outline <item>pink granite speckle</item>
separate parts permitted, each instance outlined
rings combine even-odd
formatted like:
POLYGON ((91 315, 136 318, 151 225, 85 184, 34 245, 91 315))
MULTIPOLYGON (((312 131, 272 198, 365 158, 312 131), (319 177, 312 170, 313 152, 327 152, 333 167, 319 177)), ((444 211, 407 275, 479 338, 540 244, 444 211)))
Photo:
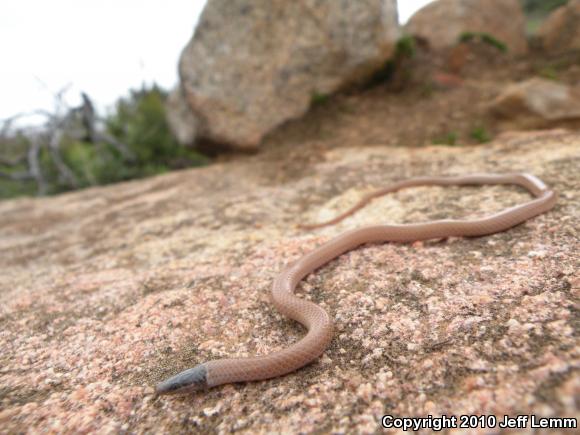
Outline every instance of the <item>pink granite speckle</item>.
POLYGON ((406 416, 476 413, 578 416, 580 354, 577 335, 579 294, 580 135, 561 131, 509 135, 481 148, 424 148, 421 152, 385 147, 335 149, 311 160, 309 170, 279 183, 271 167, 281 163, 256 157, 109 187, 91 189, 45 199, 22 199, 0 203, 0 350, 0 432, 66 433, 246 432, 250 433, 323 431, 377 433, 383 413, 406 416), (383 198, 338 225, 307 234, 294 229, 298 223, 323 219, 349 207, 365 191, 414 174, 525 171, 537 174, 561 194, 556 209, 507 232, 483 238, 365 246, 335 260, 303 281, 298 293, 324 306, 336 321, 336 335, 327 352, 312 365, 282 378, 242 385, 229 385, 187 397, 154 397, 152 386, 165 376, 212 358, 261 354, 280 349, 303 335, 303 328, 280 315, 269 302, 270 283, 282 267, 337 233, 372 222, 412 222, 450 216, 475 216, 520 202, 528 196, 517 188, 417 188, 383 198))

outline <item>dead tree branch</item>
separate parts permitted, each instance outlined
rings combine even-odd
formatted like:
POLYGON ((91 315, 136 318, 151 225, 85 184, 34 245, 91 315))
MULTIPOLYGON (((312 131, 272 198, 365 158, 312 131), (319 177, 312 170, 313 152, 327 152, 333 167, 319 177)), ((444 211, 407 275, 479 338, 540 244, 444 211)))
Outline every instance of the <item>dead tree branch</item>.
POLYGON ((38 141, 33 141, 28 151, 28 162, 29 172, 33 179, 35 179, 37 184, 38 190, 38 195, 42 196, 46 194, 48 190, 46 181, 42 173, 40 166, 39 158, 41 145, 38 141))
POLYGON ((0 177, 2 178, 9 179, 15 181, 27 181, 32 179, 33 178, 30 173, 26 172, 10 173, 5 172, 0 170, 0 177))
POLYGON ((126 160, 131 161, 135 161, 135 156, 126 144, 123 143, 105 132, 100 132, 96 127, 98 120, 93 104, 90 98, 86 93, 82 92, 81 95, 83 102, 81 106, 78 109, 81 115, 81 120, 90 142, 95 144, 100 143, 108 143, 117 149, 126 160))
POLYGON ((51 136, 48 142, 48 147, 53 161, 59 173, 60 178, 72 187, 74 188, 78 188, 79 184, 76 177, 72 171, 63 160, 60 151, 60 144, 63 136, 63 132, 61 128, 57 128, 52 131, 51 136))
POLYGON ((22 156, 12 160, 6 158, 0 157, 0 165, 10 167, 15 167, 20 165, 26 163, 26 156, 22 156))
POLYGON ((17 181, 34 180, 38 188, 38 195, 45 195, 49 189, 49 185, 41 166, 40 158, 42 150, 45 149, 56 169, 60 181, 73 188, 78 188, 80 183, 76 175, 66 162, 62 155, 61 148, 66 141, 71 140, 89 142, 95 145, 108 144, 117 149, 126 161, 134 162, 136 157, 129 147, 125 144, 106 132, 99 124, 100 120, 96 112, 92 101, 86 93, 81 93, 82 103, 79 107, 72 108, 67 105, 64 98, 70 86, 69 84, 54 94, 54 107, 52 111, 40 110, 17 114, 11 117, 0 121, 0 139, 14 140, 15 134, 14 123, 22 118, 33 116, 43 116, 45 121, 41 131, 36 133, 31 129, 24 130, 24 137, 28 143, 25 155, 17 159, 0 158, 0 166, 4 166, 7 170, 0 170, 0 177, 17 181), (16 170, 19 165, 25 165, 27 170, 20 172, 11 172, 9 168, 16 170))

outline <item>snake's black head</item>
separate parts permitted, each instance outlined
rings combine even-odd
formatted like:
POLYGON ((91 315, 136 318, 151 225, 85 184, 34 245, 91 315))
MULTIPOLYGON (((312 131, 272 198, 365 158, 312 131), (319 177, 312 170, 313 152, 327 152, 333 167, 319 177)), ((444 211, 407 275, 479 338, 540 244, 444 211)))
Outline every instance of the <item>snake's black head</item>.
POLYGON ((156 394, 180 394, 189 393, 206 389, 207 387, 207 369, 203 363, 193 368, 184 371, 160 383, 156 387, 156 394))

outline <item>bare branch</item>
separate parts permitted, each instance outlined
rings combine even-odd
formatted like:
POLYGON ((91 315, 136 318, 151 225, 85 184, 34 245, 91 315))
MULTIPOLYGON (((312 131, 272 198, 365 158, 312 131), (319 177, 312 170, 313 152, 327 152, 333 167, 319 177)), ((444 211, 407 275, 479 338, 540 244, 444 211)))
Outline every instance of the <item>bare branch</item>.
POLYGON ((1 157, 0 158, 0 165, 11 167, 14 167, 22 164, 26 162, 26 156, 21 156, 21 157, 11 160, 1 157))
POLYGON ((90 141, 94 143, 102 142, 107 143, 113 146, 120 152, 123 157, 129 161, 135 161, 135 156, 128 146, 107 133, 99 132, 96 127, 97 119, 94 108, 94 106, 90 98, 86 93, 82 92, 81 95, 83 100, 83 104, 79 109, 81 113, 82 121, 83 125, 85 128, 90 141))
POLYGON ((75 175, 62 158, 60 151, 60 144, 62 139, 63 133, 62 129, 58 126, 52 133, 49 141, 48 146, 52 159, 56 166, 60 176, 63 180, 73 188, 77 188, 79 184, 75 175))
POLYGON ((32 177, 36 180, 38 188, 38 195, 42 196, 46 194, 47 190, 47 185, 41 170, 39 160, 40 149, 41 147, 39 141, 33 141, 28 151, 28 164, 30 173, 32 177))
POLYGON ((5 167, 0 172, 0 177, 17 181, 34 180, 38 188, 38 195, 45 195, 49 190, 49 180, 43 172, 40 158, 43 147, 47 150, 49 159, 53 162, 58 174, 59 180, 74 188, 78 188, 80 183, 75 173, 63 158, 62 147, 67 140, 89 141, 97 145, 108 144, 117 149, 126 161, 135 161, 136 157, 127 145, 105 131, 101 123, 92 101, 86 93, 82 93, 82 105, 71 109, 66 103, 65 96, 71 85, 67 85, 58 91, 53 93, 54 106, 52 110, 40 110, 20 113, 0 121, 0 138, 15 139, 17 132, 15 125, 20 119, 32 116, 40 116, 44 118, 44 125, 38 129, 28 128, 21 132, 27 140, 22 145, 27 146, 26 155, 20 158, 0 158, 0 167, 5 167), (10 168, 16 169, 20 165, 26 165, 26 170, 19 172, 11 172, 10 168))
POLYGON ((33 176, 28 172, 9 173, 2 171, 0 171, 0 177, 16 181, 25 181, 33 179, 33 176))
POLYGON ((55 119, 55 115, 46 110, 42 109, 38 109, 30 112, 26 112, 18 113, 10 117, 0 120, 0 124, 2 124, 2 128, 0 130, 0 137, 7 137, 14 123, 15 122, 20 119, 35 116, 41 116, 46 117, 49 123, 54 117, 55 119))

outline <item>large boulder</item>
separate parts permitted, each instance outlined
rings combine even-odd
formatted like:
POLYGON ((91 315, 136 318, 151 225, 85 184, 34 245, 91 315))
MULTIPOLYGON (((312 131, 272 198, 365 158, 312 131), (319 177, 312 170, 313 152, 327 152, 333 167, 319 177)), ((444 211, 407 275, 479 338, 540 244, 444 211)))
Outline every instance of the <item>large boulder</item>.
POLYGON ((197 135, 198 127, 198 121, 197 119, 190 109, 181 86, 177 86, 171 92, 167 100, 167 119, 171 130, 180 143, 186 145, 190 145, 194 143, 197 135))
POLYGON ((509 129, 522 129, 541 128, 571 125, 580 125, 580 86, 572 87, 546 79, 534 78, 507 87, 490 105, 490 112, 505 123, 509 124, 509 129))
POLYGON ((200 135, 208 139, 240 148, 256 148, 264 135, 285 121, 301 116, 308 109, 313 97, 331 93, 347 84, 370 74, 382 65, 391 55, 399 33, 395 0, 363 0, 348 2, 329 0, 310 0, 297 2, 282 0, 210 0, 204 10, 193 38, 184 50, 180 62, 180 76, 189 106, 202 123, 200 135))
POLYGON ((574 50, 580 50, 580 0, 571 0, 568 4, 557 9, 548 17, 539 30, 539 36, 543 44, 544 48, 550 51, 559 53, 574 50))
POLYGON ((524 54, 528 48, 525 32, 525 17, 519 0, 436 0, 418 11, 409 21, 405 30, 409 33, 423 38, 429 41, 430 45, 437 49, 441 49, 455 45, 463 33, 482 33, 487 34, 505 43, 511 52, 517 54, 524 54))

